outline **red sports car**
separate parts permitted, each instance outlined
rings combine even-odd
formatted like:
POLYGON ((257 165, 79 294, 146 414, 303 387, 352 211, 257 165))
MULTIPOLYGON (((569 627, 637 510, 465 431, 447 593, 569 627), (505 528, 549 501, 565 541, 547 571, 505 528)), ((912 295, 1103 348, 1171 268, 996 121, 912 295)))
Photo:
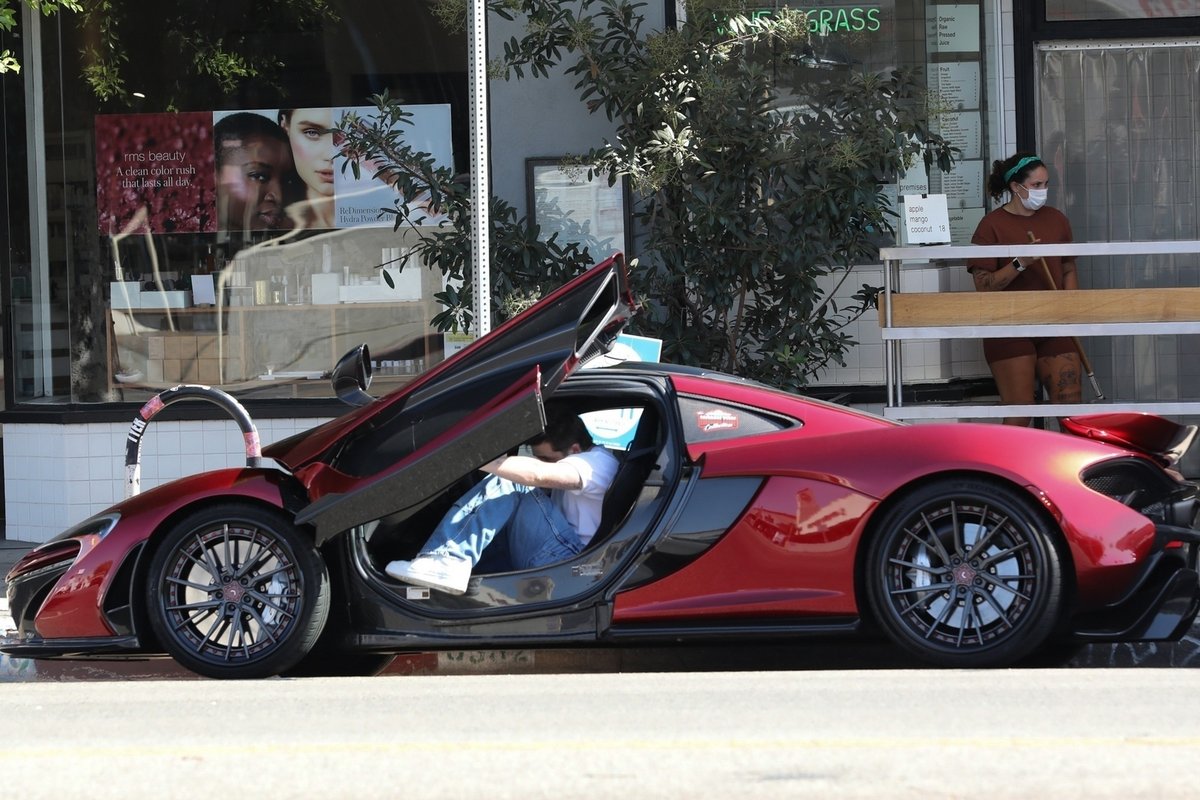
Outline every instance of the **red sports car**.
POLYGON ((936 664, 965 667, 1004 666, 1082 642, 1178 640, 1197 614, 1197 488, 1173 471, 1196 432, 1155 416, 1117 413, 1065 420, 1070 435, 989 424, 903 424, 708 371, 649 362, 579 368, 610 348, 634 307, 622 261, 613 256, 405 387, 376 401, 365 393, 370 364, 361 347, 334 370, 335 388, 356 407, 340 418, 265 448, 264 463, 203 473, 136 494, 31 551, 6 577, 17 632, 0 649, 14 657, 135 659, 167 654, 193 671, 212 677, 371 673, 402 651, 450 648, 612 645, 883 632, 903 649, 936 664), (465 594, 454 595, 398 582, 383 571, 391 560, 412 558, 453 501, 480 476, 477 468, 542 432, 548 405, 607 421, 621 464, 605 500, 600 528, 585 551, 567 561, 522 571, 475 571, 465 594))

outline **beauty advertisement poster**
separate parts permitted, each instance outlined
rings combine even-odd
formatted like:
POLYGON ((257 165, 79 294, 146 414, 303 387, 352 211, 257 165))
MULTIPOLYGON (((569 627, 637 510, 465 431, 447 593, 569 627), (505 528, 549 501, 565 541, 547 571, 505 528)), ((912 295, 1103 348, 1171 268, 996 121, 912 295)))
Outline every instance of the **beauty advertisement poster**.
MULTIPOLYGON (((376 165, 363 162, 358 179, 348 167, 331 130, 349 111, 371 120, 378 112, 373 106, 145 114, 103 115, 96 117, 96 176, 99 229, 106 236, 132 232, 183 233, 320 230, 393 225, 393 216, 379 214, 382 208, 395 208, 396 192, 386 181, 375 177, 376 165)), ((409 122, 401 125, 404 140, 415 151, 429 153, 439 166, 452 166, 450 106, 445 104, 405 106, 409 122)), ((415 200, 409 210, 413 220, 423 217, 422 224, 436 224, 440 218, 424 212, 415 200)))

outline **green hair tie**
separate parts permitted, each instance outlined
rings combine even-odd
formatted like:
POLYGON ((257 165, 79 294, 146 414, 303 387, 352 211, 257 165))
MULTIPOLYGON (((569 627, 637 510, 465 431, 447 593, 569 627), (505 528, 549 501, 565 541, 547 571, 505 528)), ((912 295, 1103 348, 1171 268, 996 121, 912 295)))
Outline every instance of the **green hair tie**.
POLYGON ((1007 184, 1011 182, 1015 174, 1028 165, 1036 162, 1041 163, 1041 160, 1037 155, 1022 157, 1016 164, 1005 173, 1005 183, 1007 184))

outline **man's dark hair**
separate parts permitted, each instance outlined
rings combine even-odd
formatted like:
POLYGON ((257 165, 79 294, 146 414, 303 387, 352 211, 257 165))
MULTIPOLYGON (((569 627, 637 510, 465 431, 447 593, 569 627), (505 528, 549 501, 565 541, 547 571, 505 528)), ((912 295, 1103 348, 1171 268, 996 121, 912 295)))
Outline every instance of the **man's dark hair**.
POLYGON ((548 442, 555 451, 565 452, 574 444, 578 444, 582 450, 590 450, 594 445, 591 435, 583 421, 578 415, 570 413, 552 413, 547 413, 547 421, 544 433, 537 436, 529 441, 530 446, 548 442))
POLYGON ((238 112, 222 118, 214 124, 214 145, 217 165, 221 166, 228 143, 240 143, 247 137, 257 135, 275 139, 290 144, 287 134, 279 125, 269 118, 252 112, 238 112))

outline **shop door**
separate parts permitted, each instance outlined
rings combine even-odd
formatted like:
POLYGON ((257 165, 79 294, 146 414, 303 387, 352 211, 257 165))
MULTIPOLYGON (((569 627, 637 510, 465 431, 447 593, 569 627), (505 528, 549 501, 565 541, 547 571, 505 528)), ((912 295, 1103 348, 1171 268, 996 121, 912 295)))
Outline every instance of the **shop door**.
MULTIPOLYGON (((1077 241, 1147 241, 1200 239, 1200 38, 1130 42, 1045 42, 1035 45, 1036 148, 1051 170, 1051 202, 1067 214, 1077 241)), ((1087 338, 1083 344, 1107 393, 1116 401, 1165 401, 1200 398, 1200 335, 1087 338)), ((1200 264, 1197 256, 1136 256, 1090 257, 1079 261, 1080 285, 1085 288, 1200 286, 1200 264)), ((1194 452, 1184 470, 1191 475, 1200 471, 1198 456, 1194 452)))

